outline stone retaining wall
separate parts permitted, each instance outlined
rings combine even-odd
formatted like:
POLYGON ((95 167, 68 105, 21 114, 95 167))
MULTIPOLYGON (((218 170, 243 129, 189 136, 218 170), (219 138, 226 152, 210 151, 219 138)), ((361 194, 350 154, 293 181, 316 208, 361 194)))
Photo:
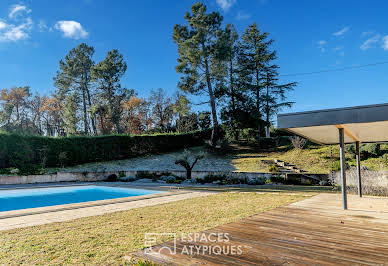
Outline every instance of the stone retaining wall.
MULTIPOLYGON (((78 181, 82 182, 105 181, 110 175, 123 176, 121 175, 135 177, 138 172, 145 172, 151 174, 160 174, 168 172, 172 175, 183 177, 187 176, 185 171, 134 171, 122 171, 100 172, 59 172, 55 174, 39 175, 17 176, 0 176, 0 185, 19 184, 44 183, 59 182, 71 182, 78 181)), ((203 178, 208 175, 224 175, 242 178, 264 178, 268 179, 274 175, 284 177, 288 174, 282 173, 269 173, 247 172, 231 172, 209 171, 193 171, 192 176, 196 178, 203 178)), ((317 175, 321 181, 322 179, 321 175, 317 175)), ((306 178, 301 175, 302 179, 306 178)))

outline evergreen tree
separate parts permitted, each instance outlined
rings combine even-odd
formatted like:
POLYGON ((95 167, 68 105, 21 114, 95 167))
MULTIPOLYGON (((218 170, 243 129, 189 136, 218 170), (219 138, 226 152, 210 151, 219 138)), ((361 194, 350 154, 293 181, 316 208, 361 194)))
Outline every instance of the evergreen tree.
POLYGON ((223 50, 220 45, 220 38, 222 17, 218 12, 206 13, 206 6, 201 3, 195 3, 191 9, 191 13, 187 12, 185 16, 188 25, 174 25, 173 41, 177 43, 179 56, 178 61, 177 72, 183 74, 179 83, 178 87, 183 90, 196 95, 200 95, 206 93, 208 96, 212 114, 213 132, 211 140, 211 144, 214 146, 219 136, 219 129, 217 116, 216 101, 217 101, 214 89, 215 84, 222 71, 219 67, 220 63, 225 55, 221 52, 223 50))
POLYGON ((126 71, 127 65, 123 58, 123 55, 119 53, 117 49, 113 49, 112 51, 109 51, 105 59, 96 65, 92 69, 92 74, 93 80, 98 81, 98 88, 99 92, 98 95, 101 99, 109 117, 112 123, 115 125, 117 133, 121 133, 120 123, 121 115, 123 110, 122 105, 122 101, 126 98, 130 98, 134 93, 134 92, 121 87, 120 80, 126 71))
MULTIPOLYGON (((60 101, 64 101, 66 97, 75 92, 81 95, 82 99, 82 109, 85 135, 90 133, 88 115, 89 110, 92 105, 91 98, 91 88, 90 84, 91 80, 91 69, 94 64, 92 57, 94 53, 94 48, 83 43, 74 48, 66 55, 65 60, 60 60, 59 64, 60 68, 55 78, 54 77, 55 85, 58 90, 57 94, 60 101)), ((91 116, 91 121, 93 133, 97 134, 95 122, 95 117, 91 116)))
POLYGON ((262 93, 264 89, 263 81, 265 78, 266 68, 270 62, 276 59, 276 52, 269 49, 274 40, 268 40, 268 32, 261 33, 257 27, 256 22, 247 28, 242 36, 241 50, 239 55, 240 73, 240 79, 244 86, 251 92, 254 102, 254 106, 252 114, 257 119, 258 137, 259 139, 262 128, 262 117, 263 119, 262 109, 264 104, 263 99, 264 98, 262 93))
POLYGON ((264 102, 263 107, 263 111, 265 115, 265 121, 267 122, 266 133, 266 137, 270 136, 269 130, 271 122, 271 116, 275 115, 278 111, 285 107, 292 107, 293 102, 286 101, 286 92, 292 90, 297 84, 296 82, 281 84, 279 84, 278 71, 279 66, 275 65, 265 67, 263 85, 265 89, 263 100, 264 102))

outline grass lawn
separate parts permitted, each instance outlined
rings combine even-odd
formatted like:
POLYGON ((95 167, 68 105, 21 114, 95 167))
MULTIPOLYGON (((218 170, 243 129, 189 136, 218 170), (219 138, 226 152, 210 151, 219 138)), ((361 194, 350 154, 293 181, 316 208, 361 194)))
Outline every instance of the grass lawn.
POLYGON ((284 192, 224 192, 205 197, 190 199, 176 202, 98 216, 84 218, 62 223, 54 223, 45 225, 0 232, 0 264, 82 264, 121 264, 125 262, 125 256, 134 251, 143 248, 144 238, 144 233, 151 232, 166 232, 185 233, 196 232, 241 219, 248 216, 312 196, 315 193, 305 192, 282 191, 284 192))

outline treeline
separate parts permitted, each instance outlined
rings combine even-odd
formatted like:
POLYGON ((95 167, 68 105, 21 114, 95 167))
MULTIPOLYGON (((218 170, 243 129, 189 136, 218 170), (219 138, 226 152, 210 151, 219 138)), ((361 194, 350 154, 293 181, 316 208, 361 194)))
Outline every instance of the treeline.
POLYGON ((195 113, 191 111, 191 105, 186 96, 180 93, 170 96, 162 89, 152 90, 149 98, 138 97, 134 90, 123 88, 120 83, 120 79, 126 70, 126 65, 121 54, 116 50, 111 50, 102 62, 95 64, 92 59, 94 48, 83 43, 71 50, 64 60, 59 61, 60 68, 53 80, 57 90, 51 95, 42 97, 38 94, 33 95, 28 87, 17 87, 1 90, 0 101, 0 129, 6 132, 52 136, 87 135, 106 135, 114 133, 139 134, 162 132, 187 132, 211 127, 210 112, 195 113))
POLYGON ((52 136, 83 135, 103 135, 115 133, 139 134, 157 132, 185 132, 213 127, 212 144, 215 144, 220 135, 219 122, 220 117, 226 129, 238 140, 240 129, 254 128, 258 138, 268 132, 272 118, 281 108, 291 106, 292 102, 286 101, 286 93, 295 87, 296 83, 279 83, 279 67, 275 64, 276 52, 271 47, 273 42, 268 33, 260 31, 256 24, 249 25, 240 37, 231 23, 224 26, 222 16, 216 12, 207 13, 205 4, 199 3, 192 5, 191 12, 186 12, 187 25, 174 25, 173 40, 177 45, 179 54, 176 71, 182 75, 178 84, 179 92, 170 97, 163 89, 153 90, 149 98, 139 97, 135 91, 122 86, 121 79, 127 69, 127 64, 117 49, 109 51, 105 59, 97 63, 93 61, 94 48, 84 43, 73 49, 59 63, 59 69, 54 79, 55 91, 49 96, 32 95, 28 86, 1 90, 0 99, 0 129, 7 132, 38 134, 52 136), (189 94, 207 97, 211 112, 192 113, 189 94))

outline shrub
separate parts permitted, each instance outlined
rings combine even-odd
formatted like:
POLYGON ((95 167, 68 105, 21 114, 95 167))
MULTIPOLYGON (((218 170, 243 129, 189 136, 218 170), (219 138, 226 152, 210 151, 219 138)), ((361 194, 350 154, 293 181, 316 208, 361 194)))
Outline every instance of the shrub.
POLYGON ((52 137, 19 135, 15 134, 0 134, 0 168, 6 168, 15 167, 21 169, 26 165, 41 165, 41 151, 45 148, 45 162, 47 167, 56 167, 60 166, 64 163, 69 166, 91 162, 124 159, 146 154, 162 153, 194 146, 198 146, 203 144, 205 140, 210 138, 211 130, 197 131, 182 134, 178 133, 135 136, 123 135, 95 136, 82 136, 60 137, 56 138, 52 137), (66 153, 67 160, 62 156, 58 156, 62 153, 66 153))
POLYGON ((307 140, 298 136, 293 136, 291 137, 290 138, 291 142, 294 148, 297 149, 303 149, 307 142, 307 140))
POLYGON ((204 178, 198 179, 197 178, 197 182, 202 184, 207 183, 212 183, 216 181, 221 181, 221 182, 226 180, 227 179, 226 175, 214 174, 208 174, 210 175, 206 175, 204 178))
POLYGON ((108 182, 114 182, 118 181, 118 178, 116 174, 113 174, 109 175, 105 181, 108 182))
POLYGON ((266 179, 264 178, 253 178, 255 179, 251 179, 248 181, 248 185, 264 185, 266 183, 266 179))
POLYGON ((380 144, 370 143, 372 144, 365 144, 361 146, 360 151, 362 157, 364 158, 375 157, 379 157, 377 156, 381 155, 380 144))
POLYGON ((176 183, 177 181, 177 179, 173 176, 168 176, 165 181, 167 182, 165 183, 176 183))
POLYGON ((278 166, 274 164, 273 164, 269 166, 268 170, 270 173, 275 172, 276 173, 280 172, 280 170, 278 166))

